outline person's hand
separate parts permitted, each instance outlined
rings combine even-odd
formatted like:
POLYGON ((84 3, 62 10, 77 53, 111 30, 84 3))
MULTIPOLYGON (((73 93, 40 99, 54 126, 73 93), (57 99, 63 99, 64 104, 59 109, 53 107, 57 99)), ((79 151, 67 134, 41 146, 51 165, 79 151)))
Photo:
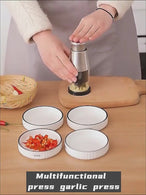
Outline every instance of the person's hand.
POLYGON ((71 83, 72 82, 76 82, 76 77, 78 73, 76 69, 70 61, 69 58, 69 54, 70 52, 68 48, 54 35, 53 34, 50 30, 46 30, 46 31, 41 32, 34 35, 33 38, 37 46, 41 57, 45 65, 55 74, 60 78, 64 80, 66 80, 71 83))
MULTIPOLYGON (((81 43, 86 42, 90 40, 93 40, 101 36, 104 32, 108 30, 112 24, 113 20, 111 16, 106 12, 104 10, 98 9, 100 10, 97 10, 83 18, 81 20, 79 24, 72 34, 69 38, 71 41, 75 42, 79 42, 81 43)), ((116 9, 108 5, 102 5, 99 7, 103 8, 109 12, 110 12, 113 17, 114 17, 116 13, 116 9)))

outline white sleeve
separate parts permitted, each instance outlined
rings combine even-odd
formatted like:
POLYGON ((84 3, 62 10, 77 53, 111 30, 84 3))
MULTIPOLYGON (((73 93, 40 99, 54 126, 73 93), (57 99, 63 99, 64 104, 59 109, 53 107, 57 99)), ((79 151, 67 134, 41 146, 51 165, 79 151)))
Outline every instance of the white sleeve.
POLYGON ((17 0, 15 1, 11 0, 9 1, 5 1, 6 6, 7 6, 10 11, 12 16, 14 19, 16 23, 20 33, 25 41, 26 42, 30 42, 33 35, 37 33, 48 29, 52 29, 52 25, 47 16, 42 10, 37 0, 29 0, 25 1, 21 0, 17 0))
POLYGON ((106 4, 110 5, 116 9, 118 14, 118 16, 116 18, 117 20, 123 17, 126 12, 130 7, 133 1, 134 0, 129 0, 125 1, 119 0, 109 1, 111 0, 107 1, 105 0, 101 1, 103 0, 98 0, 97 3, 97 7, 98 7, 102 4, 106 4))

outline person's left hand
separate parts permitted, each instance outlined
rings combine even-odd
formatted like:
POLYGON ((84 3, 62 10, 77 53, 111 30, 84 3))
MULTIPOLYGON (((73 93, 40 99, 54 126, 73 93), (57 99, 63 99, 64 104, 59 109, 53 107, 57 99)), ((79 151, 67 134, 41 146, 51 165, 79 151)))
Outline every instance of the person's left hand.
MULTIPOLYGON (((97 38, 103 34, 103 33, 109 29, 112 24, 113 21, 111 16, 103 10, 99 9, 100 10, 97 10, 83 18, 81 20, 79 24, 70 37, 69 36, 70 41, 84 43, 82 42, 87 42, 87 41, 96 39, 97 38)), ((110 11, 107 9, 111 14, 110 9, 110 11)), ((115 14, 112 11, 113 15, 115 14)), ((104 8, 105 10, 105 7, 104 8)))

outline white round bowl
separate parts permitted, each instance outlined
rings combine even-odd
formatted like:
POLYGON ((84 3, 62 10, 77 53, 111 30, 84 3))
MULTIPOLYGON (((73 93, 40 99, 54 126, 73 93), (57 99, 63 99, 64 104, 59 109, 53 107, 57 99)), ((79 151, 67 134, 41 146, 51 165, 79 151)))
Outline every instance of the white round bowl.
POLYGON ((62 111, 55 107, 49 106, 40 106, 32 108, 31 108, 25 111, 22 116, 22 122, 24 127, 28 130, 30 130, 38 128, 46 128, 50 129, 55 130, 59 129, 63 124, 63 115, 62 111))
POLYGON ((53 156, 54 156, 59 153, 62 148, 62 139, 60 135, 60 134, 55 131, 47 129, 33 129, 35 130, 26 131, 20 135, 20 137, 18 139, 18 149, 19 151, 22 155, 31 159, 44 159, 49 158, 53 156), (24 143, 25 142, 29 139, 29 136, 36 137, 34 136, 38 134, 44 135, 48 135, 51 139, 57 139, 57 143, 58 143, 56 147, 52 149, 45 151, 36 151, 32 149, 27 148, 24 143))
POLYGON ((91 159, 95 159, 100 157, 106 154, 109 148, 109 141, 107 136, 101 132, 96 130, 90 129, 84 129, 80 130, 74 131, 67 135, 65 139, 65 149, 68 154, 73 157, 79 159, 87 160, 91 159))
POLYGON ((107 112, 103 109, 95 106, 90 106, 86 105, 88 106, 79 106, 72 109, 67 113, 67 123, 71 129, 76 130, 87 128, 91 128, 96 130, 100 130, 106 127, 108 123, 108 116, 107 112))

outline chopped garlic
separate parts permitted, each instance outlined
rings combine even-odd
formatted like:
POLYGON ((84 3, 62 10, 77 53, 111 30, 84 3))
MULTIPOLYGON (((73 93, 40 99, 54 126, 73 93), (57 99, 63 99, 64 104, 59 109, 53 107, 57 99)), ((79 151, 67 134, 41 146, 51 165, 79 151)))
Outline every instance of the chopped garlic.
POLYGON ((14 96, 19 95, 17 91, 15 89, 13 92, 13 95, 16 95, 14 96))

